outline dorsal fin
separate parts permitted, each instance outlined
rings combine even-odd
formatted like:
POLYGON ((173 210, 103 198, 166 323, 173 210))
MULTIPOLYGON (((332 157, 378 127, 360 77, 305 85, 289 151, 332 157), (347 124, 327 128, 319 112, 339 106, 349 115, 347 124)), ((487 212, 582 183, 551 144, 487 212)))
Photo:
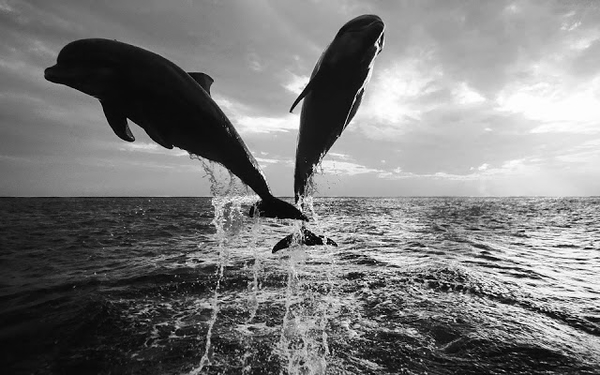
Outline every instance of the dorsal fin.
POLYGON ((188 73, 210 96, 210 88, 214 80, 213 78, 206 74, 201 72, 188 72, 188 73))

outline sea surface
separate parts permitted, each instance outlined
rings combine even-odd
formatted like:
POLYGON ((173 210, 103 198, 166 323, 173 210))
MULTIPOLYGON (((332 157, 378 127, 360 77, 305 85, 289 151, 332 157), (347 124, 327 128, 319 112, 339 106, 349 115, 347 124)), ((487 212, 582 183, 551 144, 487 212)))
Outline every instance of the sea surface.
POLYGON ((306 227, 335 240, 339 247, 297 247, 272 254, 271 249, 279 239, 299 229, 299 222, 247 218, 248 197, 225 196, 213 198, 0 198, 0 369, 6 374, 600 374, 600 198, 315 198, 312 202, 315 218, 306 227))

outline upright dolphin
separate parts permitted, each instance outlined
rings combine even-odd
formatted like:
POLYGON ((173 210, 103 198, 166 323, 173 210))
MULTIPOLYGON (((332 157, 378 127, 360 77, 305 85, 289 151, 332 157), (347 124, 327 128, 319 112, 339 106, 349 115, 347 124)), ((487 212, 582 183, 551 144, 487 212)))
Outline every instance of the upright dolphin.
MULTIPOLYGON (((384 24, 380 17, 373 15, 361 15, 347 22, 338 32, 334 39, 320 57, 312 73, 310 81, 292 105, 290 113, 300 101, 304 100, 302 107, 295 165, 294 188, 296 203, 304 197, 309 183, 314 174, 315 169, 355 115, 361 103, 366 86, 369 81, 376 56, 381 52, 384 44, 384 24)), ((315 235, 303 227, 301 240, 308 245, 323 244, 324 237, 315 235)), ((292 234, 275 245, 273 252, 289 246, 294 238, 292 234)), ((328 239, 329 244, 335 245, 335 242, 328 239)))
POLYGON ((99 99, 108 123, 119 138, 129 142, 135 141, 126 119, 129 119, 142 127, 155 142, 170 150, 175 146, 223 165, 257 193, 261 199, 252 209, 250 213, 268 217, 308 220, 295 206, 273 196, 258 164, 227 117, 210 96, 210 89, 213 79, 204 73, 187 73, 170 61, 159 55, 141 48, 113 40, 101 39, 82 39, 70 43, 61 50, 57 58, 57 65, 45 69, 45 78, 49 81, 68 86, 99 99))

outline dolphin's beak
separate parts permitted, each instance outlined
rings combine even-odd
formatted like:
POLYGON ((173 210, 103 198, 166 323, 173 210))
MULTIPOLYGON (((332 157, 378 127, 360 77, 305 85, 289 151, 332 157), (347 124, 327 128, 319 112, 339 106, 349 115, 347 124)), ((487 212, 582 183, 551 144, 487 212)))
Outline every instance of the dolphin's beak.
POLYGON ((82 78, 86 76, 87 69, 78 68, 61 66, 57 64, 44 70, 44 75, 45 79, 51 82, 61 84, 66 84, 70 83, 79 82, 82 78))
POLYGON ((382 34, 385 28, 384 22, 380 20, 382 19, 376 19, 378 20, 374 20, 368 27, 371 31, 372 32, 377 35, 378 34, 382 34))
POLYGON ((60 74, 60 70, 57 65, 56 65, 45 69, 44 74, 45 79, 51 82, 56 83, 61 83, 60 78, 64 75, 60 74))

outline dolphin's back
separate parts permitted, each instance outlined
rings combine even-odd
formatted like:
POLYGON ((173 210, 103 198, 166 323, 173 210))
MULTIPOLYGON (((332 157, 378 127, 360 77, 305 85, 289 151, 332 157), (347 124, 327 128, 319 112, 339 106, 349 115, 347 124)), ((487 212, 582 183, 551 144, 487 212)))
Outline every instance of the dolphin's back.
POLYGON ((337 87, 325 90, 313 91, 304 98, 301 115, 296 156, 294 187, 296 197, 305 195, 305 191, 308 180, 314 172, 314 168, 320 163, 322 159, 342 133, 347 124, 348 110, 351 106, 355 95, 349 90, 341 90, 337 87))

